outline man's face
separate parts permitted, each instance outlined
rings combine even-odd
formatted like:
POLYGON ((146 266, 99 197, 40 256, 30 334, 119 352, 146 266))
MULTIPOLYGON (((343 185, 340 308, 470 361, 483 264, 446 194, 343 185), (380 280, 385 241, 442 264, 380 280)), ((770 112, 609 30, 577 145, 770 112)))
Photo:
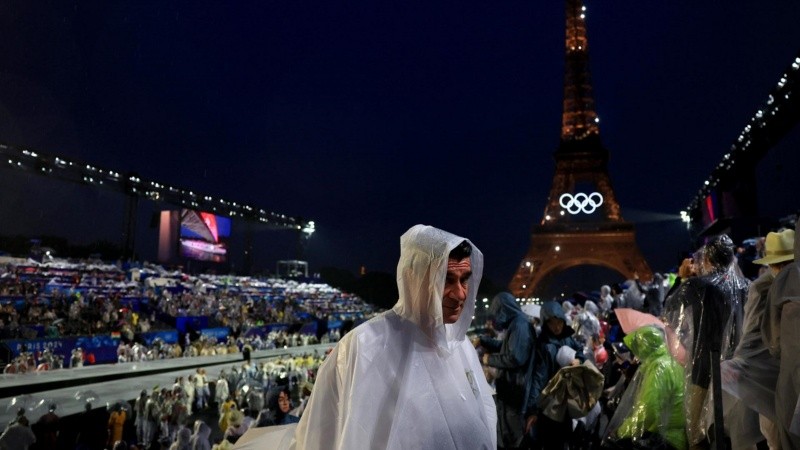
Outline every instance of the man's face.
POLYGON ((455 323, 459 318, 468 294, 468 281, 472 274, 471 267, 471 259, 468 257, 461 260, 449 259, 442 301, 443 323, 449 324, 455 323))

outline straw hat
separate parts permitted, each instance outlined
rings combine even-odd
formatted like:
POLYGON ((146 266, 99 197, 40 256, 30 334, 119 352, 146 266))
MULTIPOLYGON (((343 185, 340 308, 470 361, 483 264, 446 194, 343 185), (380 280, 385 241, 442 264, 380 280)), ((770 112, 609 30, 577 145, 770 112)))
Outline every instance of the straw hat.
POLYGON ((795 231, 791 229, 787 229, 780 232, 771 232, 767 234, 765 245, 766 250, 765 257, 752 261, 755 264, 769 265, 794 260, 794 251, 795 231))

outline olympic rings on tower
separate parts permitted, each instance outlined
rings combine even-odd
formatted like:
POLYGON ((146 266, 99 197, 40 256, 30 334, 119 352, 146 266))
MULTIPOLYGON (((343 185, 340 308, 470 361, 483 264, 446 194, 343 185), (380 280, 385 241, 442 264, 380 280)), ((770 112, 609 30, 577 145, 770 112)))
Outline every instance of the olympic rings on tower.
POLYGON ((588 214, 595 212, 597 208, 603 204, 603 198, 601 194, 596 192, 590 194, 580 193, 573 195, 569 193, 562 194, 559 199, 559 204, 568 212, 573 215, 577 214, 581 212, 588 214))

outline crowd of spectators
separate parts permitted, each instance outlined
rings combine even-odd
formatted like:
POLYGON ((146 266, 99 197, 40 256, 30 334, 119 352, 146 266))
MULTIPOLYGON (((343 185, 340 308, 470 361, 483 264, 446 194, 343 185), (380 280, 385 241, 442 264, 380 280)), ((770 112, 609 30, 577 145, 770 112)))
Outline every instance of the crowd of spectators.
POLYGON ((153 265, 124 269, 119 265, 107 265, 84 262, 53 261, 42 263, 30 260, 18 260, 0 266, 0 338, 34 338, 32 327, 43 327, 47 336, 88 335, 118 331, 130 337, 134 334, 169 327, 161 315, 173 317, 202 316, 211 318, 215 325, 229 327, 234 330, 273 323, 297 323, 315 318, 333 320, 360 320, 366 318, 374 311, 356 295, 347 294, 319 281, 306 282, 273 278, 262 279, 232 276, 194 276, 153 265), (131 307, 131 299, 137 299, 138 311, 131 307))
POLYGON ((23 338, 71 336, 120 332, 131 338, 134 333, 150 331, 154 327, 166 328, 165 324, 158 324, 155 310, 145 307, 143 311, 133 311, 124 299, 143 295, 141 283, 130 281, 124 271, 115 266, 84 262, 72 263, 64 261, 52 261, 41 263, 31 260, 14 259, 0 266, 0 339, 23 338))
MULTIPOLYGON (((143 339, 148 332, 175 330, 178 318, 202 317, 206 328, 227 327, 241 350, 245 340, 253 349, 295 346, 339 340, 339 327, 346 323, 346 328, 375 314, 374 308, 358 297, 341 291, 317 280, 289 280, 271 277, 266 278, 208 275, 194 276, 148 263, 133 267, 87 261, 48 260, 43 262, 26 259, 7 258, 0 266, 0 339, 28 339, 79 336, 113 335, 121 339, 118 361, 212 354, 227 352, 228 343, 198 340, 200 329, 193 329, 191 340, 172 343, 143 339), (304 324, 316 323, 315 332, 299 330, 304 324), (284 329, 268 331, 275 324, 284 325, 284 329), (328 322, 336 324, 329 331, 328 322)), ((68 354, 63 361, 51 354, 21 355, 15 363, 21 369, 71 367, 82 364, 79 348, 74 350, 71 359, 68 354)))
MULTIPOLYGON (((602 286, 597 293, 576 295, 568 301, 532 305, 503 292, 492 301, 489 336, 474 339, 488 380, 496 385, 499 421, 498 441, 516 447, 532 439, 552 447, 596 448, 601 445, 617 448, 700 448, 724 439, 756 445, 760 440, 792 442, 791 434, 758 430, 759 413, 771 421, 782 420, 775 398, 766 396, 763 403, 773 405, 771 411, 753 409, 745 419, 754 428, 725 430, 712 427, 714 411, 711 372, 717 358, 727 377, 720 381, 728 399, 733 396, 739 409, 755 408, 733 385, 744 380, 729 363, 751 363, 754 349, 776 363, 769 366, 772 395, 782 363, 758 328, 771 320, 771 302, 752 277, 774 280, 796 289, 796 279, 784 281, 785 272, 796 269, 791 243, 795 232, 786 229, 769 237, 786 241, 777 253, 761 240, 753 244, 758 251, 749 260, 764 267, 750 276, 740 266, 745 256, 726 235, 714 237, 683 262, 675 274, 656 274, 649 280, 634 279, 602 286), (523 333, 529 349, 519 352, 523 333), (746 437, 740 433, 755 430, 746 437)), ((108 423, 108 446, 119 436, 112 424, 136 418, 136 441, 141 448, 167 448, 190 441, 226 448, 250 427, 296 422, 312 389, 320 355, 307 355, 296 359, 255 363, 246 362, 220 374, 216 382, 209 382, 202 371, 177 379, 174 386, 151 392, 143 391, 132 411, 123 405, 114 409, 108 423), (192 420, 192 415, 211 410, 215 420, 192 420)), ((223 325, 240 331, 274 321, 367 318, 372 312, 357 299, 324 285, 283 280, 228 277, 144 276, 144 270, 131 276, 161 313, 169 317, 210 316, 223 325)), ((235 335, 223 343, 201 339, 184 345, 182 356, 215 354, 313 343, 317 336, 275 330, 268 337, 235 335)), ((41 292, 35 282, 21 278, 7 287, 29 299, 41 292)), ((119 355, 142 354, 141 350, 123 347, 119 355)), ((725 407, 725 420, 745 420, 731 415, 733 410, 725 407)), ((174 346, 163 352, 180 357, 174 346)))
POLYGON ((157 297, 158 304, 157 309, 173 317, 192 316, 203 316, 212 318, 219 324, 235 330, 242 328, 246 329, 271 323, 290 323, 303 322, 313 318, 334 320, 363 319, 372 311, 359 297, 345 293, 320 282, 300 282, 275 278, 255 279, 248 277, 227 277, 203 276, 184 286, 191 288, 183 292, 174 294, 169 290, 163 290, 161 295, 157 297))
POLYGON ((322 361, 322 355, 316 352, 290 357, 281 357, 235 364, 220 371, 216 379, 211 379, 204 368, 197 369, 175 379, 174 384, 141 391, 137 399, 126 402, 116 402, 99 408, 88 401, 75 429, 70 429, 62 425, 56 404, 40 414, 22 408, 0 437, 0 445, 10 445, 16 449, 28 449, 77 448, 89 450, 114 449, 181 449, 190 442, 197 448, 210 449, 229 449, 249 428, 296 422, 302 414, 311 391, 317 370, 322 361))
MULTIPOLYGON (((777 308, 788 309, 786 292, 798 292, 793 260, 798 248, 791 228, 737 245, 726 235, 715 236, 681 262, 675 273, 656 274, 647 280, 633 279, 609 283, 593 293, 577 293, 569 299, 533 304, 503 292, 486 305, 490 318, 488 332, 473 338, 488 380, 495 385, 498 420, 498 443, 509 448, 542 445, 546 448, 661 448, 684 449, 726 445, 741 449, 764 445, 774 448, 796 448, 800 440, 791 429, 792 409, 781 418, 779 376, 795 367, 794 353, 769 347, 769 342, 779 342, 779 347, 796 348, 795 341, 770 337, 785 333, 777 308), (712 371, 721 371, 721 377, 713 380, 712 371), (783 290, 772 293, 776 284, 783 290), (723 421, 726 427, 713 427, 723 421)), ((786 404, 794 405, 798 395, 793 391, 786 404)))

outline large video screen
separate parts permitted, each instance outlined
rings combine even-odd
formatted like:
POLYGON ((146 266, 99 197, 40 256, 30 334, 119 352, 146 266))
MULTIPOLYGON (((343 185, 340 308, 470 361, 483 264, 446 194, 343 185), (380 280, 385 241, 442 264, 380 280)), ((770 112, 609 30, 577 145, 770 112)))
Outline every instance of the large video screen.
POLYGON ((196 260, 222 263, 226 262, 228 250, 227 240, 230 236, 231 224, 231 219, 205 212, 183 209, 181 213, 180 228, 180 248, 181 256, 196 260))

